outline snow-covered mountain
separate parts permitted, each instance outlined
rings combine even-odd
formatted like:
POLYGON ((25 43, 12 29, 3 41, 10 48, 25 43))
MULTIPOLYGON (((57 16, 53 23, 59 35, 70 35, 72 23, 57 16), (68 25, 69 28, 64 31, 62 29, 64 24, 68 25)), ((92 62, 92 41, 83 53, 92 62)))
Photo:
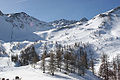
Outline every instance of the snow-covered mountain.
POLYGON ((45 40, 44 37, 42 37, 34 33, 34 32, 38 32, 47 31, 51 29, 53 29, 57 27, 58 29, 58 27, 61 28, 59 27, 67 26, 71 24, 74 24, 78 22, 82 24, 82 23, 88 21, 86 20, 88 19, 84 18, 79 21, 71 20, 71 21, 63 19, 54 21, 52 22, 46 23, 48 22, 41 21, 35 18, 30 16, 27 14, 23 12, 17 13, 7 14, 3 14, 0 10, 0 32, 1 32, 0 36, 0 40, 7 41, 22 41, 26 40, 31 41, 41 40, 45 40))
POLYGON ((41 38, 35 34, 34 33, 35 31, 39 31, 48 30, 52 28, 52 24, 51 26, 50 24, 39 20, 30 16, 23 12, 10 14, 3 14, 1 11, 0 19, 0 23, 1 21, 0 26, 0 34, 1 32, 0 36, 0 40, 7 41, 12 41, 10 40, 15 41, 22 41, 26 40, 33 41, 40 39, 43 39, 41 38))
POLYGON ((67 26, 71 24, 73 24, 80 23, 78 24, 82 23, 81 24, 88 21, 86 18, 82 18, 80 21, 72 20, 68 20, 64 19, 56 20, 52 22, 50 22, 54 27, 58 27, 67 26))
MULTIPOLYGON (((32 44, 34 44, 36 50, 38 54, 41 54, 44 43, 46 43, 48 44, 48 48, 50 48, 54 47, 53 45, 56 41, 63 45, 69 45, 73 44, 77 42, 89 43, 94 50, 96 54, 98 59, 100 54, 105 53, 109 55, 110 59, 118 54, 119 54, 120 46, 120 7, 118 7, 116 8, 111 10, 104 13, 99 14, 90 20, 88 20, 85 18, 82 19, 78 21, 72 20, 66 20, 64 19, 58 20, 51 22, 47 22, 41 21, 30 16, 23 12, 19 13, 7 14, 3 14, 1 11, 0 14, 0 51, 8 54, 19 54, 21 50, 28 46, 32 44)), ((99 61, 97 66, 97 63, 96 65, 96 69, 98 72, 99 61)))

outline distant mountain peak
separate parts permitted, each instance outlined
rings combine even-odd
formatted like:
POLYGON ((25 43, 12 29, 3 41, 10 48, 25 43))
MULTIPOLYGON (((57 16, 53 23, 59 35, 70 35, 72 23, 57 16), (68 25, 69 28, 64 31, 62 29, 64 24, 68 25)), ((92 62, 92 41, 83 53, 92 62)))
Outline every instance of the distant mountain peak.
POLYGON ((76 23, 77 22, 79 21, 73 20, 59 19, 61 20, 56 20, 52 22, 49 22, 54 26, 58 26, 56 27, 60 26, 64 26, 76 23))
POLYGON ((21 13, 14 13, 10 15, 14 17, 20 16, 29 17, 31 17, 29 15, 24 12, 19 12, 21 13))
POLYGON ((75 21, 77 20, 72 20, 62 19, 58 19, 60 20, 56 20, 52 22, 68 22, 75 21))
POLYGON ((27 14, 24 12, 19 12, 22 14, 27 14))
POLYGON ((85 22, 89 20, 85 17, 81 18, 83 19, 80 19, 81 22, 85 22))

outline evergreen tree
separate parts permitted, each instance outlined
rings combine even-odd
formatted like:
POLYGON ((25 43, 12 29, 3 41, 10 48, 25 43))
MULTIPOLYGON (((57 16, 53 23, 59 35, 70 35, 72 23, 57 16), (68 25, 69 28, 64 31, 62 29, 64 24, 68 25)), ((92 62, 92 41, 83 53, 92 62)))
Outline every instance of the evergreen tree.
POLYGON ((86 54, 85 54, 80 57, 81 67, 82 75, 86 74, 85 73, 85 71, 88 67, 87 66, 87 59, 86 61, 87 57, 86 59, 86 54))
POLYGON ((117 61, 116 59, 117 63, 117 80, 120 80, 120 55, 117 55, 117 61))
POLYGON ((77 72, 81 77, 82 73, 82 63, 79 57, 77 60, 77 71, 79 72, 77 72))
POLYGON ((71 73, 75 72, 76 66, 76 55, 73 53, 71 53, 69 54, 70 58, 70 71, 71 73))
POLYGON ((31 50, 32 50, 31 53, 33 57, 32 59, 32 63, 35 64, 39 61, 39 57, 36 52, 34 47, 32 47, 31 50))
POLYGON ((44 73, 45 73, 46 65, 45 67, 46 61, 45 60, 47 53, 47 48, 46 44, 47 46, 46 42, 44 45, 43 52, 41 59, 42 60, 41 65, 43 72, 44 73))
POLYGON ((99 76, 103 78, 105 80, 109 80, 109 70, 110 72, 109 67, 108 56, 105 54, 103 54, 101 58, 102 64, 100 65, 99 72, 99 76))
POLYGON ((30 46, 26 48, 26 49, 21 51, 20 60, 19 60, 22 66, 24 65, 33 64, 39 61, 39 56, 37 54, 33 45, 30 46))
POLYGON ((63 51, 62 53, 61 45, 56 42, 55 47, 56 45, 56 64, 57 66, 60 70, 61 72, 62 61, 62 57, 63 51))
POLYGON ((87 68, 88 70, 88 65, 87 54, 84 48, 85 47, 80 47, 80 51, 78 55, 79 55, 77 59, 78 72, 79 75, 84 75, 86 70, 87 68))
POLYGON ((90 51, 89 52, 90 56, 90 60, 89 64, 91 69, 94 75, 94 64, 95 60, 94 57, 94 53, 90 51))
POLYGON ((56 59, 57 67, 61 69, 60 70, 61 72, 62 60, 62 51, 59 49, 57 49, 56 54, 56 59))
POLYGON ((39 60, 39 59, 37 55, 34 55, 32 61, 33 66, 35 69, 35 65, 39 60))
POLYGON ((65 66, 64 67, 67 72, 69 72, 69 68, 70 60, 70 55, 68 51, 66 51, 66 53, 64 55, 64 64, 65 66))
POLYGON ((56 69, 55 62, 55 53, 54 55, 53 51, 50 52, 50 57, 49 66, 49 70, 52 75, 53 77, 54 75, 54 73, 56 69))
POLYGON ((44 74, 45 72, 45 65, 46 61, 45 63, 46 53, 43 53, 42 55, 42 59, 41 57, 42 61, 41 64, 43 72, 44 74))
POLYGON ((113 72, 114 76, 113 74, 113 80, 117 80, 117 66, 116 61, 117 60, 113 59, 113 65, 112 63, 113 68, 113 72))

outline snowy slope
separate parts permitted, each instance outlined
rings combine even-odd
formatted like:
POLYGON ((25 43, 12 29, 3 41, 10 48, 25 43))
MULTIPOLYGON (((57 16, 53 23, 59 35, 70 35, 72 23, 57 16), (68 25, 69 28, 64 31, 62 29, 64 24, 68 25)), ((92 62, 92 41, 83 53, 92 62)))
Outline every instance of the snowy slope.
POLYGON ((41 21, 38 20, 30 16, 23 12, 20 13, 6 14, 1 15, 0 18, 0 40, 7 41, 23 41, 25 40, 34 41, 39 39, 43 39, 42 38, 32 32, 39 31, 48 30, 52 28, 52 27, 53 26, 48 23, 41 21))
MULTIPOLYGON (((62 30, 56 31, 53 30, 49 36, 50 38, 49 42, 50 41, 59 41, 64 44, 72 44, 76 42, 80 42, 80 41, 85 43, 88 42, 91 44, 93 44, 97 50, 98 51, 101 53, 104 52, 109 54, 114 53, 115 53, 114 51, 118 52, 120 44, 119 46, 119 44, 120 38, 119 40, 120 36, 119 34, 120 30, 119 29, 120 25, 119 27, 120 21, 120 9, 119 7, 117 8, 104 13, 98 15, 93 18, 86 23, 82 25, 78 25, 76 24, 71 26, 75 26, 76 27, 71 28, 67 28, 62 30), (110 50, 107 49, 111 48, 110 49, 110 50)), ((69 27, 70 27, 70 26, 66 26, 69 27)))
POLYGON ((7 42, 14 41, 23 41, 25 40, 30 41, 45 40, 46 38, 44 36, 46 34, 41 35, 43 36, 39 35, 35 34, 35 32, 40 32, 47 31, 52 29, 59 28, 64 26, 68 26, 68 25, 77 23, 78 22, 79 24, 83 24, 81 23, 88 21, 86 20, 88 19, 84 18, 79 21, 77 21, 71 20, 71 21, 63 19, 54 21, 52 22, 48 22, 50 23, 42 21, 41 21, 35 18, 30 16, 27 14, 23 12, 17 13, 7 14, 3 14, 1 11, 0 20, 0 34, 1 32, 0 36, 0 40, 2 40, 6 42, 7 40, 7 42))
POLYGON ((10 66, 8 66, 7 61, 8 63, 8 58, 0 58, 0 61, 2 61, 0 64, 1 65, 3 66, 0 66, 0 78, 7 78, 11 80, 12 80, 16 77, 14 76, 19 76, 19 77, 23 79, 21 80, 100 80, 99 78, 95 76, 89 71, 86 71, 88 72, 84 75, 86 76, 79 76, 76 74, 71 74, 73 73, 67 74, 65 74, 64 71, 60 72, 55 72, 55 76, 51 76, 48 72, 47 70, 46 73, 43 73, 41 69, 40 68, 40 64, 37 64, 37 67, 34 69, 32 65, 19 67, 14 67, 14 65, 12 62, 10 66))
MULTIPOLYGON (((8 55, 13 54, 19 54, 22 49, 29 45, 34 44, 36 50, 39 55, 42 53, 43 46, 46 42, 48 44, 50 49, 55 46, 52 45, 57 41, 63 45, 67 45, 68 44, 70 45, 75 43, 78 42, 88 43, 92 45, 96 54, 96 55, 100 56, 100 54, 105 53, 106 53, 109 55, 110 59, 120 53, 120 25, 120 7, 117 8, 116 8, 101 14, 99 14, 90 20, 88 22, 86 18, 83 18, 81 21, 67 20, 63 19, 54 21, 49 23, 41 21, 38 20, 30 16, 23 12, 19 13, 9 14, 2 14, 4 13, 0 12, 0 49, 4 50, 8 55)), ((29 66, 28 70, 28 73, 30 68, 30 72, 34 72, 33 74, 37 74, 29 66)), ((96 71, 98 71, 99 62, 99 60, 97 65, 96 63, 96 71)), ((1 73, 2 75, 6 74, 6 76, 8 75, 6 70, 6 72, 1 73)), ((13 71, 13 73, 19 71, 19 69, 15 69, 15 71, 13 71)), ((21 67, 21 69, 26 69, 26 67, 21 67)), ((61 73, 57 73, 62 75, 64 75, 61 73)), ((71 78, 69 79, 73 79, 75 78, 71 78)), ((8 62, 7 60, 5 63, 8 62)), ((97 57, 96 57, 96 58, 100 59, 97 57)), ((32 74, 28 74, 31 75, 33 75, 32 74)), ((40 73, 42 76, 41 72, 40 73)))
MULTIPOLYGON (((110 58, 110 60, 118 54, 119 54, 120 46, 120 37, 119 32, 120 34, 120 28, 119 30, 120 26, 119 27, 120 23, 120 7, 119 7, 117 8, 116 8, 101 14, 99 14, 90 20, 82 24, 83 25, 78 24, 78 22, 73 24, 67 25, 60 28, 53 29, 43 32, 45 31, 39 33, 39 32, 36 34, 42 35, 46 34, 47 39, 46 37, 48 44, 49 42, 53 42, 57 41, 62 44, 66 45, 67 44, 74 44, 75 42, 79 42, 88 43, 92 45, 93 45, 94 49, 99 57, 101 57, 99 56, 103 53, 109 54, 108 55, 110 58)), ((96 70, 98 71, 99 66, 95 66, 97 67, 96 70)), ((96 57, 96 58, 100 59, 97 57, 96 57)))

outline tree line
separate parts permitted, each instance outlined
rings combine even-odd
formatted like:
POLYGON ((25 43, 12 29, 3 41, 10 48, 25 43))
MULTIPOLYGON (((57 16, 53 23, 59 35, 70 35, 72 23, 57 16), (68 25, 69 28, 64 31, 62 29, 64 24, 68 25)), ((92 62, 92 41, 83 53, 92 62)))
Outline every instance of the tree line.
POLYGON ((102 54, 101 59, 101 64, 99 70, 99 75, 102 79, 107 80, 120 80, 120 55, 118 55, 114 58, 113 59, 112 61, 109 60, 109 56, 106 54, 102 54))
MULTIPOLYGON (((44 44, 43 51, 42 55, 40 57, 36 52, 34 46, 35 45, 32 45, 28 47, 21 51, 21 53, 18 57, 18 55, 13 55, 11 56, 11 60, 17 64, 17 66, 23 66, 31 64, 36 64, 39 60, 41 63, 40 65, 43 72, 44 73, 46 73, 46 71, 50 71, 48 72, 52 75, 56 74, 55 73, 55 71, 64 71, 65 74, 73 73, 77 73, 78 75, 83 76, 85 75, 87 70, 91 70, 92 73, 95 74, 94 70, 94 66, 96 61, 94 51, 91 50, 89 44, 77 43, 76 43, 72 45, 68 45, 62 46, 64 45, 58 44, 57 41, 54 45, 56 46, 50 50, 49 48, 48 50, 48 45, 46 44, 44 44), (49 60, 46 60, 47 59, 49 60)), ((100 64, 98 75, 104 80, 120 80, 120 55, 118 55, 111 61, 110 62, 109 58, 107 54, 102 54, 101 59, 101 66, 100 64)))
POLYGON ((20 54, 21 55, 12 55, 11 57, 11 61, 15 62, 16 64, 16 66, 23 66, 31 64, 36 64, 39 60, 40 62, 39 55, 36 53, 34 45, 31 45, 21 51, 20 54))
POLYGON ((88 52, 86 48, 87 48, 87 45, 83 44, 81 45, 80 43, 76 43, 73 45, 72 46, 68 45, 62 47, 60 44, 56 43, 55 45, 55 49, 54 50, 50 50, 50 52, 47 51, 47 47, 46 43, 44 46, 43 53, 41 59, 41 68, 43 71, 43 73, 45 73, 47 69, 51 74, 52 75, 54 75, 54 73, 56 70, 61 72, 61 70, 65 71, 66 74, 71 73, 76 73, 81 76, 84 76, 86 72, 86 70, 91 69, 91 70, 93 73, 94 75, 94 59, 92 54, 94 53, 91 53, 91 57, 88 57, 88 52), (48 58, 48 61, 46 61, 46 58, 48 58), (49 63, 48 65, 45 63, 49 63), (48 55, 49 53, 49 57, 48 55))
POLYGON ((39 60, 41 63, 40 65, 43 72, 44 73, 46 73, 46 70, 49 71, 50 74, 53 75, 55 74, 55 71, 64 71, 65 74, 73 73, 77 73, 78 75, 83 76, 85 75, 88 69, 92 71, 94 75, 94 65, 95 63, 94 52, 92 52, 89 48, 89 44, 77 43, 76 43, 72 45, 64 45, 64 46, 60 44, 58 44, 57 41, 54 45, 56 46, 50 50, 49 48, 48 50, 48 45, 46 44, 44 44, 43 51, 42 55, 40 57, 36 52, 34 46, 35 45, 32 45, 26 48, 19 53, 22 53, 18 56, 19 55, 12 55, 11 59, 20 66, 23 66, 31 64, 36 64, 39 60), (47 59, 49 60, 46 60, 47 59))

